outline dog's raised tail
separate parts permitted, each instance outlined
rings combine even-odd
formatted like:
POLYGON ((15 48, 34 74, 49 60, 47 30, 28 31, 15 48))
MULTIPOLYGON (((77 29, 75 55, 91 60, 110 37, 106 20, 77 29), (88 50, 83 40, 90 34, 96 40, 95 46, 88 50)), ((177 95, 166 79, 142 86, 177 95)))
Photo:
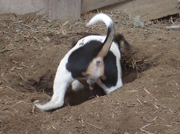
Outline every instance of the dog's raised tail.
POLYGON ((106 56, 113 41, 115 35, 115 31, 113 22, 111 18, 107 15, 102 13, 96 15, 85 25, 88 26, 98 23, 97 22, 103 21, 101 22, 105 23, 106 26, 108 30, 107 31, 107 35, 103 43, 104 44, 102 49, 101 50, 98 54, 97 56, 99 57, 103 57, 102 58, 106 56))

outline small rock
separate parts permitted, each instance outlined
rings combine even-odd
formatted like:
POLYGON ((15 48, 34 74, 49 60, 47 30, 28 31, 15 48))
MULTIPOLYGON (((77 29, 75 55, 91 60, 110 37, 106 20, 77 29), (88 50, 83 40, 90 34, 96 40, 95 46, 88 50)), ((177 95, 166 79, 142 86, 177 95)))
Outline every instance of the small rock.
POLYGON ((144 21, 143 23, 140 19, 140 16, 138 16, 134 18, 134 23, 133 23, 135 27, 139 27, 144 28, 144 21))
POLYGON ((50 42, 52 40, 47 36, 45 38, 44 36, 44 40, 47 42, 50 42))

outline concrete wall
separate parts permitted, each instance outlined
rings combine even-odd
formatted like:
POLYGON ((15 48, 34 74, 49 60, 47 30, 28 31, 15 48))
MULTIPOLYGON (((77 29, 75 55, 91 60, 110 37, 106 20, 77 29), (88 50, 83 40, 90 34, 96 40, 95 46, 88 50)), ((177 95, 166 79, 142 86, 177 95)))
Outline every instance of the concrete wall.
POLYGON ((50 0, 49 9, 49 17, 51 20, 58 19, 62 21, 73 20, 80 18, 81 12, 81 0, 50 0))
POLYGON ((39 12, 41 14, 47 14, 49 9, 48 10, 49 4, 49 0, 0 0, 0 13, 12 13, 21 14, 19 15, 35 12, 39 12))

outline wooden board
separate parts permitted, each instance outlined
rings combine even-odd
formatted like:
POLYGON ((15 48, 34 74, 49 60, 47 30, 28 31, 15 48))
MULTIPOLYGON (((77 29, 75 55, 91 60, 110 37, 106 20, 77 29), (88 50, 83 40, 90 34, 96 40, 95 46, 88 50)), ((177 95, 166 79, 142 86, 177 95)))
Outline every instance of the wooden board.
POLYGON ((81 12, 84 13, 88 11, 89 11, 100 8, 105 7, 105 6, 115 4, 121 2, 128 1, 126 0, 82 0, 81 8, 81 12))
POLYGON ((80 18, 81 12, 81 0, 50 0, 49 9, 49 16, 51 20, 58 19, 62 21, 73 20, 80 18))
POLYGON ((38 12, 40 14, 48 14, 50 19, 52 20, 57 19, 62 21, 73 20, 80 18, 81 13, 82 13, 96 9, 101 8, 105 6, 115 4, 121 2, 128 1, 130 0, 0 0, 0 13, 14 13, 22 15, 23 14, 38 12))
POLYGON ((176 0, 134 0, 126 3, 122 3, 111 6, 105 8, 105 10, 118 11, 122 11, 128 14, 132 17, 132 19, 137 16, 141 16, 141 18, 143 21, 152 20, 164 17, 166 16, 180 13, 180 11, 178 7, 178 1, 176 0))

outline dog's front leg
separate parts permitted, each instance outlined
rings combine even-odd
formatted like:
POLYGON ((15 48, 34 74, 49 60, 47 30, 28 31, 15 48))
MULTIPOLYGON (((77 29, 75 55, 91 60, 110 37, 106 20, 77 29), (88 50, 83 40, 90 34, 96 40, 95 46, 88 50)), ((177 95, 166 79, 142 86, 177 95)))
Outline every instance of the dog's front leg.
POLYGON ((48 103, 44 104, 44 105, 42 104, 38 101, 36 101, 34 102, 36 106, 40 109, 44 111, 48 111, 56 109, 62 107, 64 103, 64 99, 66 91, 71 82, 74 80, 71 75, 71 74, 65 67, 60 64, 60 66, 59 66, 57 71, 56 74, 53 87, 53 95, 51 99, 48 103))

